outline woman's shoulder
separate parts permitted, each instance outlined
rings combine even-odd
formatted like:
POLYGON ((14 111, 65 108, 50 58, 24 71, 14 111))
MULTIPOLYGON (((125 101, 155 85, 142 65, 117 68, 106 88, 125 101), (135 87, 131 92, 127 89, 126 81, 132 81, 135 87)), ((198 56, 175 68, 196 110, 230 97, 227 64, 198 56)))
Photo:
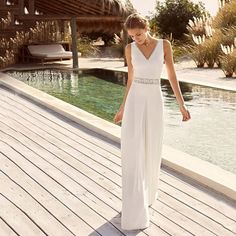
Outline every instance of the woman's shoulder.
POLYGON ((160 38, 153 38, 154 41, 156 41, 156 43, 160 43, 159 42, 163 44, 163 47, 168 47, 169 44, 170 46, 170 41, 166 39, 160 38))
POLYGON ((170 41, 168 39, 160 38, 155 38, 153 39, 157 41, 161 41, 164 42, 162 43, 166 45, 170 44, 170 41))
POLYGON ((129 43, 125 46, 125 51, 129 53, 131 52, 132 45, 135 43, 133 42, 129 43))
POLYGON ((130 42, 132 43, 128 43, 125 48, 128 48, 126 49, 130 50, 132 46, 134 43, 135 42, 130 42))
POLYGON ((130 58, 131 56, 131 50, 132 44, 133 42, 129 43, 125 46, 125 54, 127 58, 130 58))
POLYGON ((169 47, 171 44, 169 40, 167 39, 163 39, 162 38, 164 47, 169 47))

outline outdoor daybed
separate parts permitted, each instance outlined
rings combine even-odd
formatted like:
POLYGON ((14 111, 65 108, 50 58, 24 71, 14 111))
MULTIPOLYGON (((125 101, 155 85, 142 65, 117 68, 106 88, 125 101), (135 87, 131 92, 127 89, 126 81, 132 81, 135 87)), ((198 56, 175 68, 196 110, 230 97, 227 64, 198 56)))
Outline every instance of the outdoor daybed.
MULTIPOLYGON (((26 57, 34 59, 40 59, 42 63, 47 60, 56 60, 71 59, 72 57, 72 52, 70 51, 65 51, 64 47, 60 44, 41 44, 39 45, 29 45, 27 46, 28 52, 29 55, 26 57)), ((81 56, 81 53, 78 53, 78 56, 81 56)))

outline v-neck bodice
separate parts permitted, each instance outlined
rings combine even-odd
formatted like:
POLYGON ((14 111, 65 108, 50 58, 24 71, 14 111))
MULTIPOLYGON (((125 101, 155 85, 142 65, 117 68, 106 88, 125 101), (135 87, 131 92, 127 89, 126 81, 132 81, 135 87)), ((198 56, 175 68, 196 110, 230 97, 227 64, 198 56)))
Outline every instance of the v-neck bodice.
POLYGON ((156 79, 160 79, 161 74, 163 66, 164 57, 163 48, 163 39, 158 39, 158 40, 154 48, 149 57, 150 58, 146 58, 144 54, 142 52, 137 46, 135 42, 131 42, 131 61, 133 66, 134 74, 134 78, 143 78, 156 79))
POLYGON ((139 52, 143 55, 144 59, 149 60, 150 60, 152 56, 155 52, 155 51, 158 46, 159 42, 158 40, 155 44, 155 45, 152 50, 149 56, 148 55, 148 59, 137 45, 136 43, 133 44, 137 47, 138 51, 141 51, 139 52))

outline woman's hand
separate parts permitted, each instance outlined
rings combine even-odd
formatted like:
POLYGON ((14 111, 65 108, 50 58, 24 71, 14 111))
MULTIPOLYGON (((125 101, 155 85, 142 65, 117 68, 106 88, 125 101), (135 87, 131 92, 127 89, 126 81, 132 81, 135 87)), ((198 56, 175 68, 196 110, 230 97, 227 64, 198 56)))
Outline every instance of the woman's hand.
POLYGON ((186 106, 187 105, 180 105, 180 110, 182 114, 183 118, 182 121, 189 121, 187 120, 191 119, 190 113, 189 112, 186 106))
POLYGON ((122 120, 124 109, 124 108, 122 105, 119 110, 116 114, 113 119, 114 122, 117 123, 121 122, 122 120))

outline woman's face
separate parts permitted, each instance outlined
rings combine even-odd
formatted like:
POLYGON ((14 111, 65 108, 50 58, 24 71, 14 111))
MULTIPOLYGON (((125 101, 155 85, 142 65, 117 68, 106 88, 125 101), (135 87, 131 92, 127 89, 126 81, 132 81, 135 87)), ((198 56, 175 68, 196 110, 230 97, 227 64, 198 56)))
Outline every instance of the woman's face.
POLYGON ((128 29, 127 31, 130 37, 138 44, 143 44, 145 41, 147 37, 147 29, 145 28, 143 29, 139 28, 136 28, 132 29, 128 29))

